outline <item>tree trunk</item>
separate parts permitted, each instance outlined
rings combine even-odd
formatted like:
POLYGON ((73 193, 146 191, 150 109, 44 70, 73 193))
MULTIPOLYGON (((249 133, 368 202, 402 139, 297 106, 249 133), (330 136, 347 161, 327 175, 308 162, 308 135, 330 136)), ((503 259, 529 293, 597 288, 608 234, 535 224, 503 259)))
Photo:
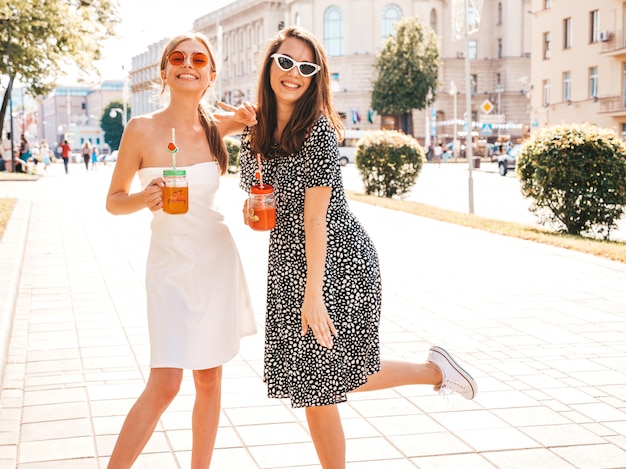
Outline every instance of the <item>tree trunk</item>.
POLYGON ((4 120, 7 108, 9 102, 9 98, 11 95, 13 82, 14 80, 14 76, 10 76, 7 88, 3 97, 2 102, 0 109, 0 129, 4 129, 4 120))

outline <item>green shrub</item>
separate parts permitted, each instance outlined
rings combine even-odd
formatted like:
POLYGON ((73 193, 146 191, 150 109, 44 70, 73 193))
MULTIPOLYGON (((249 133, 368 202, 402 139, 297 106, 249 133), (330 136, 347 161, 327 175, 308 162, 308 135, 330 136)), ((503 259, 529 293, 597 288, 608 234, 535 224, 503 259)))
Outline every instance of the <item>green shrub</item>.
POLYGON ((366 194, 389 197, 401 196, 410 190, 415 183, 423 164, 425 154, 422 148, 414 138, 397 131, 388 131, 380 130, 369 133, 358 142, 356 153, 356 164, 360 172, 366 194))
POLYGON ((226 137, 222 140, 224 140, 228 154, 228 173, 234 174, 238 172, 239 170, 240 140, 230 137, 226 137))
POLYGON ((600 235, 608 239, 611 231, 624 212, 626 201, 626 144, 611 130, 585 124, 581 125, 562 125, 545 128, 536 133, 524 145, 518 157, 517 170, 523 195, 532 199, 531 209, 542 223, 573 234, 585 234, 600 235))

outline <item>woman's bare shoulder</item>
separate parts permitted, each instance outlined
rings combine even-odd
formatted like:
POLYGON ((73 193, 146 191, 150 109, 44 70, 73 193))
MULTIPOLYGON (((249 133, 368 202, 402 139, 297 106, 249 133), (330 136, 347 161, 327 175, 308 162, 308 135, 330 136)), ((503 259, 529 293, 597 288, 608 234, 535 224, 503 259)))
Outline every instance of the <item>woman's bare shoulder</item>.
POLYGON ((125 130, 142 133, 145 132, 150 132, 156 130, 161 124, 161 120, 157 111, 153 113, 147 114, 132 117, 127 124, 125 130))

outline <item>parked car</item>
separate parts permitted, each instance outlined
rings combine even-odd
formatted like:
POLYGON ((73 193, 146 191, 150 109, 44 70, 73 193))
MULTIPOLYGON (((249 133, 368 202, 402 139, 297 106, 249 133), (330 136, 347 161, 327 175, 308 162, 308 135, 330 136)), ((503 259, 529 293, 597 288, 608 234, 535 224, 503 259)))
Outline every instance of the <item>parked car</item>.
POLYGON ((345 166, 346 164, 355 162, 356 148, 360 139, 366 135, 368 131, 360 130, 346 130, 344 140, 340 143, 339 150, 339 162, 341 166, 345 166))
POLYGON ((113 163, 117 161, 118 151, 117 149, 109 154, 104 156, 104 162, 107 163, 113 163))
POLYGON ((517 144, 512 147, 507 153, 501 154, 498 158, 498 166, 499 172, 501 176, 506 176, 509 170, 515 170, 517 158, 521 150, 521 145, 517 144))

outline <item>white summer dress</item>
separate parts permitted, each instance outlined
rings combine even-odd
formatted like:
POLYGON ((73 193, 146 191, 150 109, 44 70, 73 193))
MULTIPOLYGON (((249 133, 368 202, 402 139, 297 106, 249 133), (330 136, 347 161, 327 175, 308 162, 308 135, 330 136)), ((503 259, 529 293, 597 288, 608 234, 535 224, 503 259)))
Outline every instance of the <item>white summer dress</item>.
MULTIPOLYGON (((179 169, 186 169, 189 191, 189 211, 185 214, 171 215, 159 210, 153 212, 152 233, 146 268, 147 309, 151 351, 150 368, 167 367, 200 370, 218 366, 230 360, 239 352, 240 338, 257 332, 247 284, 237 248, 222 215, 214 205, 214 198, 219 185, 219 168, 216 162, 205 162, 179 169)), ((138 173, 142 188, 155 178, 161 176, 164 168, 140 168, 138 173)))

